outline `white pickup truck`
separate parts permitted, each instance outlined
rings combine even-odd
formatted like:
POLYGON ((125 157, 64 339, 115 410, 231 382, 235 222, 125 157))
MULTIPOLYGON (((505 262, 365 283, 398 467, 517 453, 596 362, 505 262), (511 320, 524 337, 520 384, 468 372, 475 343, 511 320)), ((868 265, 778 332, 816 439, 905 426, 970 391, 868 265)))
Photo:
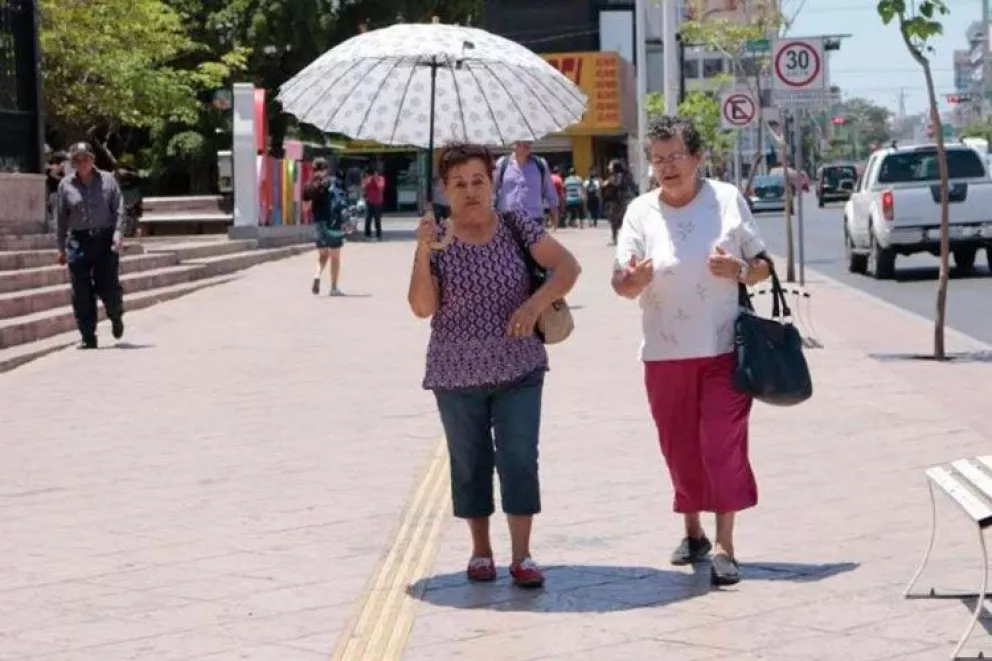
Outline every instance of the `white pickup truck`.
MULTIPOLYGON (((878 279, 894 278, 896 256, 926 252, 939 255, 940 223, 940 190, 936 146, 926 145, 885 148, 873 153, 867 163, 851 197, 844 207, 844 232, 848 270, 853 273, 867 273, 878 279)), ((974 266, 977 253, 983 247, 992 269, 992 183, 985 161, 977 151, 968 145, 955 143, 946 145, 949 175, 949 223, 951 247, 955 267, 961 272, 969 272, 974 266)))

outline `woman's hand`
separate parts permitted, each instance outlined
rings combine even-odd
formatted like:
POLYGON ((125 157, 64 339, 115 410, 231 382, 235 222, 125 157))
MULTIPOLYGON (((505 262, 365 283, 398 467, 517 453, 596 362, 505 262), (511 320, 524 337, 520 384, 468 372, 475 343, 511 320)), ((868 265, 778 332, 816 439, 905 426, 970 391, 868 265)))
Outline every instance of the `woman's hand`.
POLYGON ((437 235, 437 224, 433 216, 428 215, 420 219, 415 233, 418 249, 424 250, 429 249, 436 239, 437 235))
POLYGON ((516 310, 511 317, 507 326, 507 334, 512 337, 517 338, 524 338, 533 335, 536 325, 541 313, 541 309, 531 300, 527 301, 516 310))
POLYGON ((711 254, 708 258, 708 268, 711 275, 732 280, 736 282, 740 280, 744 272, 745 262, 729 253, 720 246, 716 246, 711 254))

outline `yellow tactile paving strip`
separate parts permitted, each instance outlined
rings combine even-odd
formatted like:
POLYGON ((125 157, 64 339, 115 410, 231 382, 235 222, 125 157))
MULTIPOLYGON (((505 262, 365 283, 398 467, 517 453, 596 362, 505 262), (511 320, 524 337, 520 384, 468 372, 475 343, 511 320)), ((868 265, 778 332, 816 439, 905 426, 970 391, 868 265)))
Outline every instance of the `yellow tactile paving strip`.
POLYGON ((359 599, 355 614, 339 637, 332 661, 400 661, 412 629, 419 594, 410 591, 424 589, 424 580, 432 569, 443 524, 449 513, 449 477, 446 444, 443 438, 417 487, 399 526, 393 543, 359 599))

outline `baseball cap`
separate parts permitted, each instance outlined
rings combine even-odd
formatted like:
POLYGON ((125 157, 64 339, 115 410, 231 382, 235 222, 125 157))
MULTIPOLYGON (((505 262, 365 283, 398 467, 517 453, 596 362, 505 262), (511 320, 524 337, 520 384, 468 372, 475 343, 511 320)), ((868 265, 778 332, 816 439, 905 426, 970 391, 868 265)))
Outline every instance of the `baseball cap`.
POLYGON ((69 158, 71 162, 84 157, 96 157, 90 145, 85 142, 77 142, 70 147, 69 152, 69 158))

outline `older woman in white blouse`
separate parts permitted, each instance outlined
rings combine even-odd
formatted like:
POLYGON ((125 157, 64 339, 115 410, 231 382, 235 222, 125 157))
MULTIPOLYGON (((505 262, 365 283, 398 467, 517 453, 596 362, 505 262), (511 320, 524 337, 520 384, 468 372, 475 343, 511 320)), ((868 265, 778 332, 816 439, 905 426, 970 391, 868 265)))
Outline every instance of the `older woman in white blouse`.
POLYGON ((738 311, 738 283, 752 285, 770 276, 770 265, 745 199, 733 185, 700 177, 698 170, 705 145, 691 120, 680 117, 661 117, 649 126, 649 159, 660 188, 640 196, 628 206, 618 240, 613 286, 618 295, 641 302, 643 339, 641 350, 649 403, 674 488, 674 510, 684 516, 685 535, 672 554, 672 564, 683 565, 702 561, 713 551, 711 574, 714 585, 729 585, 741 580, 733 540, 735 514, 757 504, 757 487, 748 456, 748 427, 751 399, 733 388, 733 327, 738 311), (702 512, 716 513, 715 545, 708 540, 699 517, 702 512))

